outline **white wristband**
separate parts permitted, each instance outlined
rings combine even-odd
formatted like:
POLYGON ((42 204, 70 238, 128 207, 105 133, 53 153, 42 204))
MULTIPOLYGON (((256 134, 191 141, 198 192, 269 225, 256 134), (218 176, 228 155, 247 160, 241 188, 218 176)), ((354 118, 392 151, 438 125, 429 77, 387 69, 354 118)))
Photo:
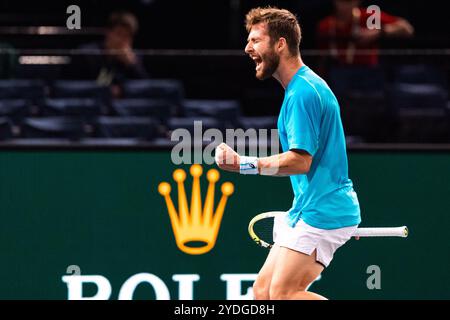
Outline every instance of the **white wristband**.
POLYGON ((250 157, 240 156, 240 174, 250 174, 255 175, 259 173, 258 170, 258 158, 256 157, 250 157))

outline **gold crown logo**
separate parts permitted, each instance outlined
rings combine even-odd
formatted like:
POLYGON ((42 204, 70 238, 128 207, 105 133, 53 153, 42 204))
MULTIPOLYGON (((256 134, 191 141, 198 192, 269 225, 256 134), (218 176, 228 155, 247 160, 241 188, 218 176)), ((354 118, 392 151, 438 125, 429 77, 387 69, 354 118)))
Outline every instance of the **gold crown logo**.
POLYGON ((193 179, 190 211, 189 208, 184 183, 186 179, 186 172, 181 169, 176 169, 173 173, 173 178, 177 184, 178 192, 178 214, 170 195, 171 189, 170 183, 165 182, 161 182, 158 187, 158 192, 164 197, 167 207, 177 245, 180 250, 188 254, 195 255, 203 254, 210 251, 214 247, 222 219, 228 197, 234 192, 234 187, 232 183, 228 182, 223 183, 221 187, 222 196, 214 213, 214 207, 215 185, 221 176, 216 169, 210 169, 207 173, 207 179, 209 183, 204 206, 202 210, 202 203, 200 183, 200 177, 204 171, 199 164, 193 164, 190 169, 190 173, 193 179), (201 246, 188 246, 195 242, 205 244, 201 246))

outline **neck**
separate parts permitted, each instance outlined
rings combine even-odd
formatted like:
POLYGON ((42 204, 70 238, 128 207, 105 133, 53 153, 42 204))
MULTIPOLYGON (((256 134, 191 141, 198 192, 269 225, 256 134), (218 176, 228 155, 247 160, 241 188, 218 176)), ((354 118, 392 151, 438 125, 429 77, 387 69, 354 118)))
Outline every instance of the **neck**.
POLYGON ((300 56, 295 56, 297 57, 293 57, 286 59, 280 59, 280 63, 276 71, 273 75, 274 78, 279 81, 283 88, 286 89, 286 88, 293 77, 304 64, 300 56))

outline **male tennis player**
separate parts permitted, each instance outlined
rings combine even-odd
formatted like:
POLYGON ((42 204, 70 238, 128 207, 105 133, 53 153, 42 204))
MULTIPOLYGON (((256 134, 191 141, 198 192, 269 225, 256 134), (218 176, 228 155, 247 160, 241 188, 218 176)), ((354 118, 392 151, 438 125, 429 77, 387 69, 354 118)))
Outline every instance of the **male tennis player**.
POLYGON ((294 194, 292 207, 284 218, 275 220, 274 231, 274 245, 254 284, 254 295, 256 299, 326 299, 319 295, 305 290, 314 281, 329 264, 336 250, 350 239, 361 220, 358 200, 348 173, 345 139, 337 100, 327 84, 307 66, 302 61, 299 50, 301 31, 296 17, 290 11, 267 7, 253 9, 246 15, 246 27, 249 33, 245 51, 256 63, 256 77, 261 80, 273 77, 278 80, 285 90, 285 95, 278 121, 278 127, 283 153, 262 158, 240 156, 227 145, 223 143, 216 148, 216 162, 221 169, 248 174, 257 174, 283 176, 290 176, 294 194))

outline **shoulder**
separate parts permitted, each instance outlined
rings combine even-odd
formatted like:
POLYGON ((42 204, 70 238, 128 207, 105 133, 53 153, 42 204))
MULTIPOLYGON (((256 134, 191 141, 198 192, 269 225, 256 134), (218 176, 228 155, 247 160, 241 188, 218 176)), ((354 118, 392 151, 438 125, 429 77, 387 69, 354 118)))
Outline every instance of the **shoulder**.
POLYGON ((317 79, 309 74, 305 74, 303 75, 297 75, 297 79, 294 88, 295 92, 292 96, 293 100, 299 100, 311 102, 320 102, 320 96, 318 88, 317 89, 319 79, 317 79))
POLYGON ((287 104, 287 108, 288 112, 300 112, 313 113, 315 114, 319 112, 320 113, 322 109, 322 101, 319 93, 312 82, 305 77, 297 75, 298 79, 297 79, 294 87, 290 89, 290 91, 288 94, 287 104))

